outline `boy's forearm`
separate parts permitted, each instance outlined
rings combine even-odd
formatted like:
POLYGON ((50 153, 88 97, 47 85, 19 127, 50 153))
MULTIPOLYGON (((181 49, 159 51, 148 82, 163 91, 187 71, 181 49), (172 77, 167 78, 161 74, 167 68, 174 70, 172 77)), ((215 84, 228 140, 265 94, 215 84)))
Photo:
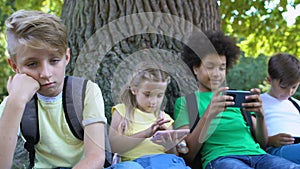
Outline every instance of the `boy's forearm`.
POLYGON ((95 123, 85 126, 84 131, 84 158, 77 163, 73 168, 80 169, 87 168, 93 168, 97 169, 99 168, 103 168, 103 167, 105 160, 105 135, 104 133, 105 127, 103 123, 95 123))
POLYGON ((19 126, 23 113, 25 106, 25 102, 24 104, 16 102, 14 98, 10 98, 9 96, 4 109, 4 110, 0 119, 0 151, 0 168, 10 168, 12 164, 14 151, 17 143, 17 137, 19 126))

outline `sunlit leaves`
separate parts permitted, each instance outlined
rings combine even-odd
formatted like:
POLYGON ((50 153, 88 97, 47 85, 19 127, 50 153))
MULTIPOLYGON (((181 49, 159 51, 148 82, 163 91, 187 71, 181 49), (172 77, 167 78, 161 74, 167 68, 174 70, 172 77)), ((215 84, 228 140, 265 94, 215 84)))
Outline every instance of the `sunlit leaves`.
POLYGON ((296 6, 300 1, 289 1, 285 0, 275 1, 242 1, 222 0, 220 3, 220 8, 222 19, 222 29, 226 32, 237 38, 242 39, 240 44, 241 48, 246 54, 246 56, 257 56, 261 53, 268 55, 278 52, 288 52, 300 56, 299 45, 299 34, 294 32, 299 32, 299 16, 296 20, 295 24, 291 26, 287 25, 287 23, 282 14, 287 11, 287 5, 296 6))
POLYGON ((58 16, 60 16, 62 8, 63 2, 63 0, 15 0, 14 6, 15 4, 16 9, 40 10, 45 12, 54 14, 58 16))

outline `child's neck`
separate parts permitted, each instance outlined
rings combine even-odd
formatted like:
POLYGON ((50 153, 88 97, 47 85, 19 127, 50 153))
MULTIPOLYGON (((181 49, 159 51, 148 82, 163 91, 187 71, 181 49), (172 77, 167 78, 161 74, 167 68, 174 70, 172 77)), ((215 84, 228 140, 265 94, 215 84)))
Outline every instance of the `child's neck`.
POLYGON ((41 95, 42 94, 37 93, 37 97, 41 100, 45 102, 54 102, 60 99, 61 97, 62 99, 62 91, 61 93, 54 97, 50 97, 41 95))

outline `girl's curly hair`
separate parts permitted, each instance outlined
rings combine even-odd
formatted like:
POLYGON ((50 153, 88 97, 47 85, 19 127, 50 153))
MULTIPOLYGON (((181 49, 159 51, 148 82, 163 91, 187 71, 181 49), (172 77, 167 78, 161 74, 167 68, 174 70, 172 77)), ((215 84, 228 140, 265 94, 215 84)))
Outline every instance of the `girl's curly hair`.
POLYGON ((233 67, 236 63, 241 53, 240 48, 236 45, 236 41, 228 36, 224 35, 224 33, 220 31, 216 32, 207 32, 203 34, 197 33, 193 33, 188 42, 183 48, 183 52, 181 54, 182 60, 188 65, 192 72, 193 72, 193 67, 195 66, 199 67, 201 64, 201 58, 203 58, 209 55, 209 54, 213 54, 224 55, 226 58, 226 70, 227 70, 233 67))

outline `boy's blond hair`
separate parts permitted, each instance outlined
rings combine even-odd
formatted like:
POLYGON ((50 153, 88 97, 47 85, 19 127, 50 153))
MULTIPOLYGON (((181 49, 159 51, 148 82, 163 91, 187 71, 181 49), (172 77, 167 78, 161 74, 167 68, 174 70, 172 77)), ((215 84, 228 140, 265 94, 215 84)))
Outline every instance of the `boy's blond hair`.
POLYGON ((44 49, 55 52, 61 56, 65 54, 68 45, 67 38, 67 32, 66 28, 61 19, 54 15, 44 13, 40 11, 19 10, 11 15, 5 22, 7 29, 7 35, 8 51, 11 59, 15 61, 16 55, 23 46, 28 47, 34 49, 44 49))

